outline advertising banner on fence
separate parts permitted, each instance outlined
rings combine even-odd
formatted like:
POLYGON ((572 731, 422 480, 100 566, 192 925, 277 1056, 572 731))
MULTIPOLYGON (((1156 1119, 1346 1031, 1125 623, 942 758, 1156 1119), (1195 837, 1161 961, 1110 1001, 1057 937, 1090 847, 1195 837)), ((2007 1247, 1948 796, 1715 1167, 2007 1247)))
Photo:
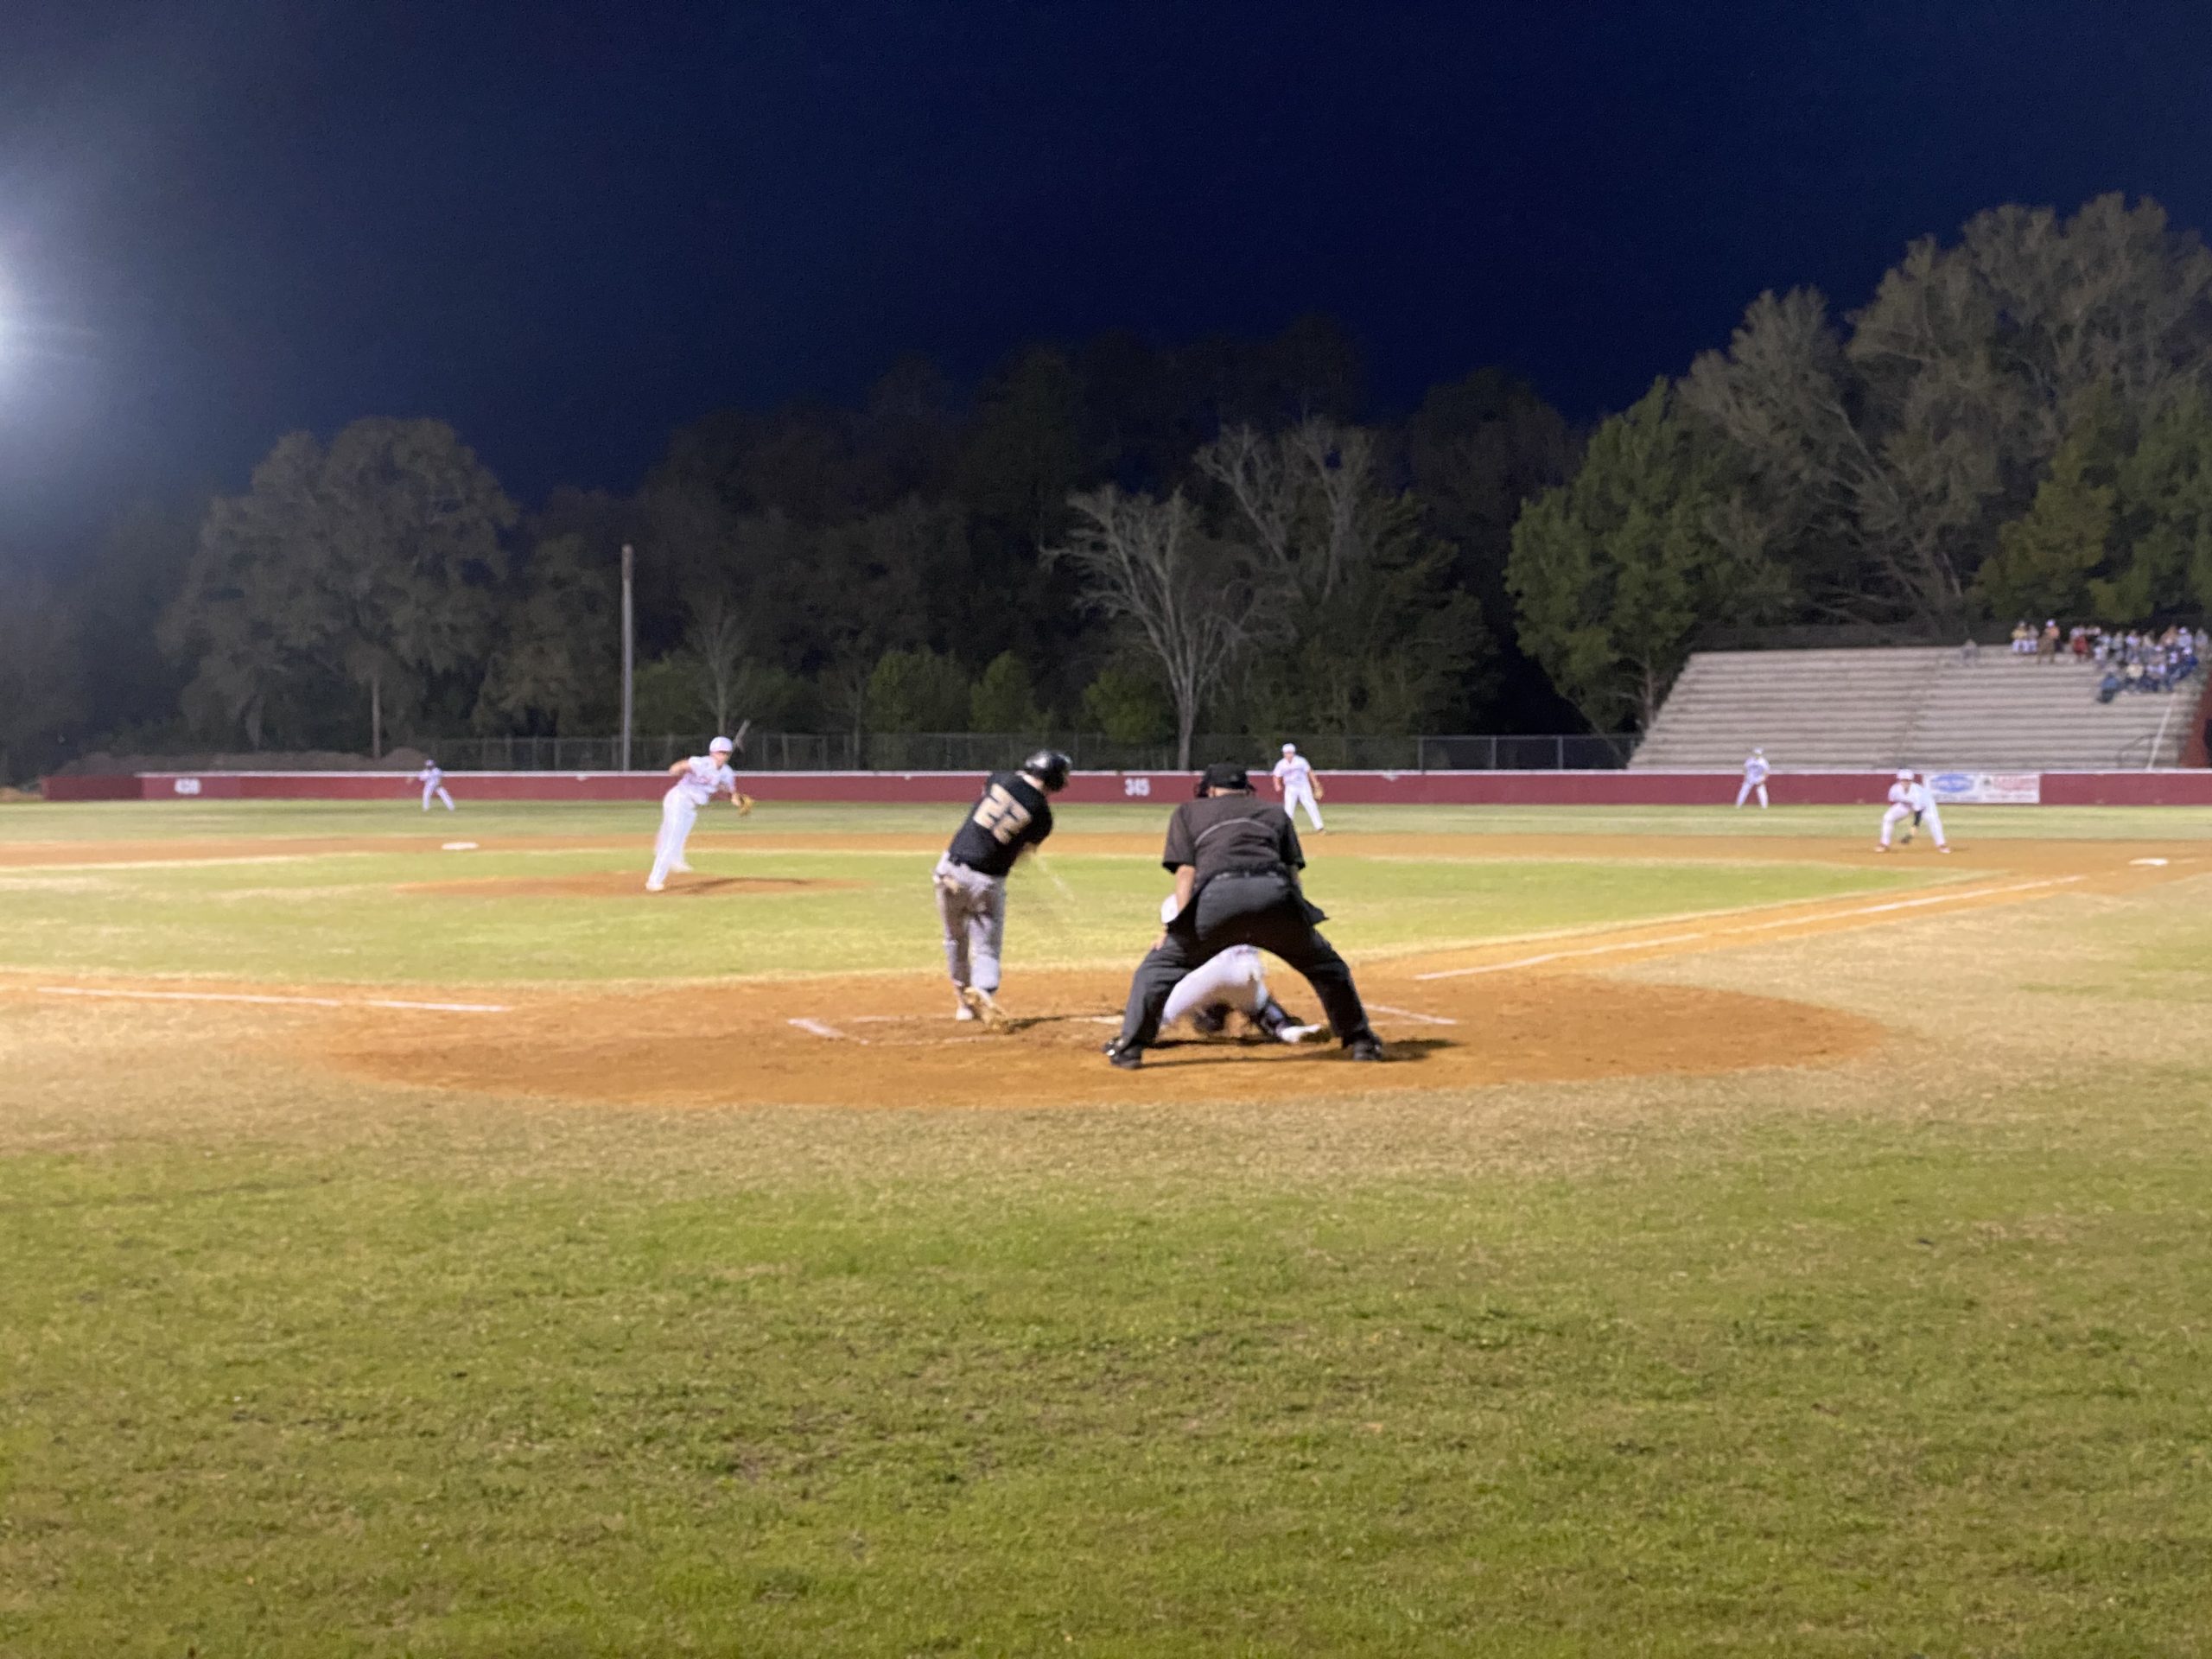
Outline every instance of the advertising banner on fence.
POLYGON ((2040 804, 2042 776, 2037 772, 1999 772, 1947 771, 1929 773, 1929 785, 1939 804, 2040 804))

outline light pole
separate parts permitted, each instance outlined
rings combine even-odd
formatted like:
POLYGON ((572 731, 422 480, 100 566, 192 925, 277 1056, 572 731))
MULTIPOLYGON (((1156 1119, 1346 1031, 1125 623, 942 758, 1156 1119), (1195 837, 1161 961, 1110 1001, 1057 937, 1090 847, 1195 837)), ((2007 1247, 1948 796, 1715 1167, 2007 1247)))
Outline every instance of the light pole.
POLYGON ((620 769, 626 772, 631 769, 633 705, 633 601, 634 553, 632 546, 626 542, 621 550, 621 581, 622 676, 620 769))

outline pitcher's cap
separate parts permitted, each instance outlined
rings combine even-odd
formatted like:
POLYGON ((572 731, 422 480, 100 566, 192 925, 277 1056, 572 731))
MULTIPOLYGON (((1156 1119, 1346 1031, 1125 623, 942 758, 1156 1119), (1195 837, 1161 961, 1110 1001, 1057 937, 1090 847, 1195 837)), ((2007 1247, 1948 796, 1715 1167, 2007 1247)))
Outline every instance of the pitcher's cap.
POLYGON ((734 745, 731 740, 725 736, 715 736, 709 746, 709 753, 728 753, 733 752, 734 745))

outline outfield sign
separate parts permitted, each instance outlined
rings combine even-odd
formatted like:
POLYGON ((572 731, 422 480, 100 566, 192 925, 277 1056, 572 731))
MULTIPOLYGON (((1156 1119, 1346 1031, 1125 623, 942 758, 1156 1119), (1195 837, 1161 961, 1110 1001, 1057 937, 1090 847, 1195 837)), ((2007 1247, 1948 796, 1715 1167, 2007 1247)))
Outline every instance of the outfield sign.
POLYGON ((1948 771, 1929 773, 1928 785, 1939 804, 2041 804, 2041 774, 2037 772, 2001 772, 1948 771))

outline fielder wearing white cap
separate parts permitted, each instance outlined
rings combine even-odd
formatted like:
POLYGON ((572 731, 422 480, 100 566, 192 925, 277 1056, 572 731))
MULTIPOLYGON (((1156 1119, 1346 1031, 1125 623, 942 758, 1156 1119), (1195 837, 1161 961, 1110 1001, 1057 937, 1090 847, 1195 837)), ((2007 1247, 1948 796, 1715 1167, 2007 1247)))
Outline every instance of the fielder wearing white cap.
POLYGON ((1743 766, 1744 780, 1734 804, 1740 810, 1755 792, 1761 810, 1764 810, 1770 805, 1766 780, 1771 771, 1762 747, 1755 747, 1743 766))
MULTIPOLYGON (((1270 995, 1260 951, 1250 945, 1230 947, 1199 967, 1177 984, 1161 1014, 1163 1027, 1188 1017, 1195 1028, 1208 1035, 1221 1032, 1230 1013, 1240 1014, 1264 1034, 1287 1044, 1300 1043, 1324 1033, 1326 1027, 1300 1024, 1270 995)), ((1172 925, 1177 913, 1176 899, 1170 894, 1161 904, 1161 925, 1172 925)))
POLYGON ((1319 789, 1311 764, 1298 752, 1294 743, 1285 742, 1281 747, 1281 757, 1271 771, 1278 793, 1283 797, 1284 811, 1294 820, 1300 805, 1303 805, 1316 832, 1323 832, 1324 827, 1318 804, 1319 789))
MULTIPOLYGON (((1881 824, 1878 850, 1886 854, 1891 849, 1892 830, 1902 820, 1911 818, 1915 828, 1924 823, 1941 852, 1950 852, 1932 792, 1910 769, 1899 769, 1889 791, 1887 806, 1881 824)), ((1904 838, 1910 841, 1913 830, 1908 827, 1904 838)))
POLYGON ((699 810, 709 804, 716 794, 727 791, 741 816, 750 813, 753 799, 740 791, 728 760, 734 747, 728 737, 717 736, 709 743, 708 753, 672 763, 667 772, 677 780, 664 795, 662 823, 657 842, 655 861, 645 888, 649 893, 661 892, 670 873, 690 871, 683 855, 699 810))
POLYGON ((434 798, 442 801, 448 811, 455 810, 454 798, 444 785, 442 770, 433 758, 426 760, 414 779, 422 785, 422 810, 428 812, 434 798))

